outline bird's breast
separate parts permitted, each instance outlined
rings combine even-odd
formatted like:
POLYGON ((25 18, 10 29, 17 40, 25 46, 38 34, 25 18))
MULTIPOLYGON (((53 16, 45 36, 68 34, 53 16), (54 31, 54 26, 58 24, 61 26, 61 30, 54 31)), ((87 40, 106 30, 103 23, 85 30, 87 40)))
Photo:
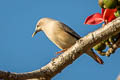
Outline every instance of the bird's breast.
POLYGON ((44 30, 44 32, 49 39, 58 47, 62 49, 65 49, 70 47, 75 43, 77 39, 74 37, 70 35, 70 34, 59 28, 54 27, 54 28, 51 27, 50 29, 46 30, 44 30))

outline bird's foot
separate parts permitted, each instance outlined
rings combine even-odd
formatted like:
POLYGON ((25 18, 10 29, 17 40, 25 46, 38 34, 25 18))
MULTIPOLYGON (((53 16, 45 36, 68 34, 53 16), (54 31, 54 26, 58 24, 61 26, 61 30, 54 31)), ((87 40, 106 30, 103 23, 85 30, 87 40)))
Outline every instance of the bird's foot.
POLYGON ((68 49, 64 49, 58 52, 55 53, 58 54, 59 54, 64 52, 68 49))

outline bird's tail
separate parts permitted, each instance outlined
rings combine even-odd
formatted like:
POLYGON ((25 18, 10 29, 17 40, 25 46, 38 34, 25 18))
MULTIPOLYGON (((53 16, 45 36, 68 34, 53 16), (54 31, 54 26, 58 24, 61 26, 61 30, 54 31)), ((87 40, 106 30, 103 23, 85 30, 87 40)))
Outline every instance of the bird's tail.
POLYGON ((102 59, 96 54, 91 50, 93 49, 90 50, 86 53, 94 59, 94 60, 100 64, 103 64, 104 63, 102 59))

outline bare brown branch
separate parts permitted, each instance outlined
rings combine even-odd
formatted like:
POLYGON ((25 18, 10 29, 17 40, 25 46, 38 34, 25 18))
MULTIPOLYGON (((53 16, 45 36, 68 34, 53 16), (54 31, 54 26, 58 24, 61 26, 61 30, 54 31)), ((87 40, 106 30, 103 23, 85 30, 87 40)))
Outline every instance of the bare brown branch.
POLYGON ((120 80, 120 74, 117 78, 117 80, 120 80))

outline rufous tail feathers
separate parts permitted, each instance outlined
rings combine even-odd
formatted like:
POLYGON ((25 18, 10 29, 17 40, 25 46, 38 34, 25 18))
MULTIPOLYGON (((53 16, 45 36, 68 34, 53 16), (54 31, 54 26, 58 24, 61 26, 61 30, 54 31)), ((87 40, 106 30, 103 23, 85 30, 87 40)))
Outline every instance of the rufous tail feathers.
POLYGON ((91 50, 93 49, 90 50, 86 53, 94 59, 94 60, 100 64, 103 64, 104 63, 102 59, 96 54, 91 50))

